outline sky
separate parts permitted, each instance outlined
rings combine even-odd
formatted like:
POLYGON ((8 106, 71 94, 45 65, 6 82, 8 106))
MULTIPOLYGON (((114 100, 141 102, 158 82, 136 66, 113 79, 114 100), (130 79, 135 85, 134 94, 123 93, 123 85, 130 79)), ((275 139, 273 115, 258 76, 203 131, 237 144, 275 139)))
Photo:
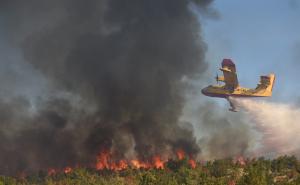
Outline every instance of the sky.
POLYGON ((259 76, 273 72, 277 75, 273 95, 270 101, 283 102, 291 102, 300 97, 299 71, 300 67, 300 1, 294 0, 254 0, 250 1, 232 0, 217 0, 211 5, 218 13, 217 17, 202 20, 203 36, 207 44, 208 49, 206 59, 209 64, 209 70, 212 80, 216 73, 223 58, 230 58, 236 63, 240 85, 247 87, 255 87, 259 80, 259 76))

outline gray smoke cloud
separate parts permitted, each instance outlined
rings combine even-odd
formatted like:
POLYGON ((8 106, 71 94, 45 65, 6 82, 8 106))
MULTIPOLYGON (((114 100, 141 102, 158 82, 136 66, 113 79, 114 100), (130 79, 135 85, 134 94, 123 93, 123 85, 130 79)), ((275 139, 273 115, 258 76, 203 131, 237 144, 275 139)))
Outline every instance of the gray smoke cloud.
POLYGON ((224 108, 212 103, 207 103, 200 107, 198 111, 201 118, 201 123, 200 128, 209 134, 204 135, 200 140, 200 146, 202 146, 203 154, 206 159, 216 159, 243 156, 247 156, 249 151, 253 144, 253 133, 250 128, 248 122, 244 118, 244 116, 242 112, 238 114, 231 113, 227 111, 224 112, 224 108))
MULTIPOLYGON (((27 86, 17 87, 22 83, 15 81, 8 81, 18 86, 10 89, 19 92, 12 96, 8 89, 0 99, 1 118, 0 131, 0 173, 11 174, 20 171, 28 172, 51 167, 58 168, 77 164, 88 165, 95 163, 95 157, 101 149, 111 149, 117 157, 128 158, 133 157, 146 158, 156 154, 172 152, 180 148, 191 154, 196 155, 201 151, 191 128, 179 126, 179 121, 184 103, 184 94, 186 87, 183 78, 191 78, 204 72, 207 66, 204 61, 205 45, 202 40, 199 20, 191 10, 191 6, 197 7, 198 11, 209 12, 211 0, 133 0, 129 1, 117 0, 91 0, 87 1, 71 0, 44 1, 32 0, 27 1, 1 0, 0 5, 2 25, 5 29, 1 33, 10 47, 14 48, 26 63, 15 62, 17 66, 28 66, 27 74, 19 77, 27 77, 21 82, 37 81, 27 86), (21 92, 25 89, 26 93, 21 92)), ((15 71, 23 71, 22 67, 15 71)), ((1 82, 8 82, 1 78, 1 82)))
POLYGON ((219 100, 224 101, 225 105, 220 105, 216 103, 216 99, 207 99, 195 102, 194 99, 202 95, 196 94, 191 96, 190 96, 184 110, 184 115, 182 119, 192 123, 195 129, 195 134, 197 138, 198 144, 201 148, 201 153, 198 157, 202 160, 208 160, 228 158, 233 158, 241 156, 248 157, 251 153, 255 145, 255 141, 256 135, 255 131, 251 127, 251 121, 243 111, 237 113, 233 113, 227 110, 229 107, 223 98, 219 100), (194 101, 193 104, 189 101, 194 101))

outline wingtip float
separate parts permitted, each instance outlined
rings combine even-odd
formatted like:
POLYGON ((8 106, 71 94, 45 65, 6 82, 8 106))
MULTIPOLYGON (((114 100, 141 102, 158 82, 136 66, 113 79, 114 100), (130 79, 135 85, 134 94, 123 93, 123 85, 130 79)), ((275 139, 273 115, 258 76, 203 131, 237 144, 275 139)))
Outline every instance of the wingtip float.
POLYGON ((235 65, 231 59, 223 59, 220 70, 223 72, 223 76, 216 76, 216 81, 218 82, 222 82, 225 84, 223 85, 211 85, 202 89, 202 94, 207 95, 205 96, 224 98, 228 100, 230 104, 231 108, 229 110, 234 112, 238 112, 235 106, 231 100, 230 101, 230 97, 268 97, 272 96, 273 84, 274 86, 275 79, 275 75, 273 74, 272 73, 266 76, 260 76, 260 81, 255 89, 241 87, 238 82, 237 74, 235 65))

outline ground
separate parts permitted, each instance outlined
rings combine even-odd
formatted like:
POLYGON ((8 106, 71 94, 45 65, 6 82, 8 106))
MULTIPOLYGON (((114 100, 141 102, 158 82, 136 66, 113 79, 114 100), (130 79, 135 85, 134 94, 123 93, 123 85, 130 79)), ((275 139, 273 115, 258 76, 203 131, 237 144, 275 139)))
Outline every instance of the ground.
POLYGON ((300 185, 300 162, 295 156, 283 156, 272 160, 263 158, 238 160, 226 159, 197 163, 197 167, 193 168, 188 164, 188 159, 178 160, 172 160, 166 163, 163 169, 137 169, 129 168, 125 170, 119 171, 102 170, 98 171, 94 169, 82 168, 77 168, 67 173, 61 172, 49 175, 46 171, 41 171, 24 177, 0 176, 0 185, 13 185, 18 184, 27 185, 31 184, 42 185, 100 185, 158 185, 243 185, 300 185))

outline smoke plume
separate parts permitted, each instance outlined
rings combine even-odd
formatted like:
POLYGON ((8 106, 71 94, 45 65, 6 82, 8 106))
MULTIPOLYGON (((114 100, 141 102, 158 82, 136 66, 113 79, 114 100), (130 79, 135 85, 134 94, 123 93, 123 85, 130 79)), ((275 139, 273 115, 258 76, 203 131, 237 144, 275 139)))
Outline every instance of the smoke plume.
POLYGON ((246 99, 240 99, 236 98, 234 100, 240 107, 246 111, 253 124, 253 127, 261 134, 261 138, 259 140, 260 145, 256 150, 256 155, 268 155, 272 157, 279 155, 289 154, 292 155, 299 155, 300 151, 299 141, 300 143, 300 121, 299 114, 300 116, 300 111, 299 107, 293 106, 288 104, 276 103, 246 99))
POLYGON ((242 112, 235 114, 230 112, 226 109, 228 105, 226 105, 226 108, 217 105, 217 104, 209 102, 204 102, 197 110, 196 126, 196 130, 200 130, 201 132, 197 134, 199 138, 199 144, 202 150, 201 157, 205 159, 220 159, 241 156, 247 156, 252 147, 253 143, 253 132, 249 126, 249 123, 244 118, 242 112))
POLYGON ((199 20, 191 10, 191 6, 198 7, 198 11, 208 12, 211 0, 94 0, 83 1, 75 0, 42 1, 38 0, 21 1, 13 0, 0 0, 1 19, 4 29, 2 34, 11 47, 20 52, 23 59, 32 68, 27 75, 32 79, 40 78, 47 84, 46 91, 39 90, 40 86, 34 86, 30 94, 10 98, 0 97, 1 122, 0 127, 0 174, 10 174, 19 171, 29 172, 50 167, 58 168, 76 164, 84 165, 93 163, 98 152, 104 149, 112 150, 115 156, 121 158, 146 158, 155 154, 170 153, 180 148, 193 156, 201 151, 191 129, 180 127, 178 119, 181 115, 184 102, 185 85, 182 79, 186 77, 191 78, 205 71, 206 67, 204 60, 205 45, 202 40, 199 20))

